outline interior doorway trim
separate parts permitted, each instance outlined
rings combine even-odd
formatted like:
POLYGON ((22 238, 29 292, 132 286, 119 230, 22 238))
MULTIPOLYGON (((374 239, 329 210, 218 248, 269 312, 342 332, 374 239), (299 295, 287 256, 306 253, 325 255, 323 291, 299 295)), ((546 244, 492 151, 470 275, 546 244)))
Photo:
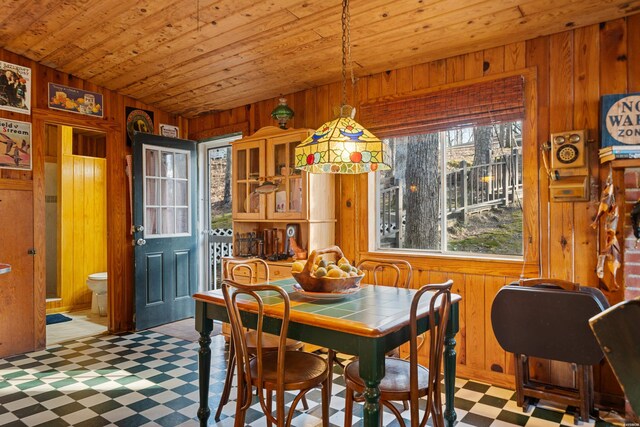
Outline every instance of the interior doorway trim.
POLYGON ((208 150, 228 146, 234 141, 242 138, 242 132, 219 136, 198 141, 198 225, 197 229, 198 237, 199 270, 198 274, 199 278, 198 282, 200 291, 207 290, 209 282, 210 267, 209 263, 208 232, 211 220, 207 206, 209 202, 209 194, 208 194, 210 183, 207 173, 209 169, 207 164, 208 156, 207 154, 208 150))

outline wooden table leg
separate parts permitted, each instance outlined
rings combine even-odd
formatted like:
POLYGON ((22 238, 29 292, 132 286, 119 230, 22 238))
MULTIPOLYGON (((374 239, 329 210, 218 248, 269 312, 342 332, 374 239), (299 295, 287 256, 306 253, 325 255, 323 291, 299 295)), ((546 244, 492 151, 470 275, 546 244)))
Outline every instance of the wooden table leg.
POLYGON ((382 423, 382 411, 380 403, 380 394, 379 385, 385 374, 385 358, 384 351, 378 349, 375 342, 369 342, 363 350, 360 354, 359 361, 360 375, 364 382, 365 386, 363 393, 364 400, 363 417, 363 425, 366 427, 379 427, 382 423))
POLYGON ((446 427, 453 427, 457 417, 454 406, 455 385, 456 363, 456 354, 455 347, 456 343, 455 336, 459 329, 459 304, 456 303, 451 305, 451 311, 446 330, 445 335, 444 364, 445 405, 444 417, 446 427))
POLYGON ((199 385, 199 389, 200 405, 197 414, 201 426, 207 426, 208 420, 210 416, 210 411, 208 403, 208 397, 210 381, 211 351, 210 347, 211 339, 210 334, 213 328, 213 323, 212 319, 208 319, 206 315, 206 304, 196 300, 196 307, 195 328, 200 334, 199 342, 200 346, 198 353, 199 385))

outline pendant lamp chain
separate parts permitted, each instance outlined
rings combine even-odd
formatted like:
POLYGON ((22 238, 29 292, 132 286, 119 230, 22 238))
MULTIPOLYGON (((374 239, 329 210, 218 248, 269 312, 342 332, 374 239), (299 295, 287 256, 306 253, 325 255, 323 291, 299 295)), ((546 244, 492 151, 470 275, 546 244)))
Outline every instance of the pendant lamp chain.
POLYGON ((347 75, 346 77, 347 64, 349 65, 351 77, 352 86, 355 86, 355 80, 351 55, 350 28, 350 23, 349 0, 342 0, 342 14, 341 18, 342 26, 342 95, 341 116, 342 114, 342 108, 349 103, 347 103, 347 75))
POLYGON ((340 116, 323 124, 312 134, 295 148, 296 168, 313 173, 357 174, 390 169, 391 154, 386 144, 354 120, 355 109, 347 103, 347 65, 349 65, 352 83, 353 97, 356 91, 356 83, 351 56, 349 0, 342 0, 342 13, 341 17, 342 29, 342 104, 340 110, 340 116))

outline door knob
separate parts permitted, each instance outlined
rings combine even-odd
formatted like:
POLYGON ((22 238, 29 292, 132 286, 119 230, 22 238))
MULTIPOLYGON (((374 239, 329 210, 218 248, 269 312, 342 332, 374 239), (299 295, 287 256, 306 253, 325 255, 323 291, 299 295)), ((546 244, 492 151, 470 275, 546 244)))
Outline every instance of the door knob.
POLYGON ((142 225, 133 225, 132 228, 133 232, 140 232, 144 231, 144 226, 142 225))
POLYGON ((135 242, 137 246, 144 246, 146 244, 146 240, 141 238, 140 238, 135 241, 137 242, 135 242))

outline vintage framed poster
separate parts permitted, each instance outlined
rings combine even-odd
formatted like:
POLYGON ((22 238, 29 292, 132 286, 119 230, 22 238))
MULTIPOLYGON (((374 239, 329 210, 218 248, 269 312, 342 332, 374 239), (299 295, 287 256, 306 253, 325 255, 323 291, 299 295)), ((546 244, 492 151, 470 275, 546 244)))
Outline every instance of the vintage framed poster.
POLYGON ((50 82, 48 84, 48 104, 49 108, 64 111, 103 118, 103 98, 102 94, 61 85, 50 82))
POLYGON ((630 94, 617 94, 605 95, 601 97, 601 148, 615 146, 640 145, 640 93, 634 93, 630 94))
POLYGON ((132 107, 126 107, 125 113, 126 115, 127 145, 131 146, 134 131, 148 133, 154 133, 153 116, 154 112, 132 107))
POLYGON ((4 119, 0 119, 0 168, 27 170, 32 170, 31 153, 31 123, 4 119))
POLYGON ((179 128, 180 127, 171 125, 165 124, 159 124, 160 135, 169 137, 178 138, 179 138, 179 128))
POLYGON ((6 62, 0 61, 0 109, 26 114, 30 114, 31 110, 31 68, 6 62))

